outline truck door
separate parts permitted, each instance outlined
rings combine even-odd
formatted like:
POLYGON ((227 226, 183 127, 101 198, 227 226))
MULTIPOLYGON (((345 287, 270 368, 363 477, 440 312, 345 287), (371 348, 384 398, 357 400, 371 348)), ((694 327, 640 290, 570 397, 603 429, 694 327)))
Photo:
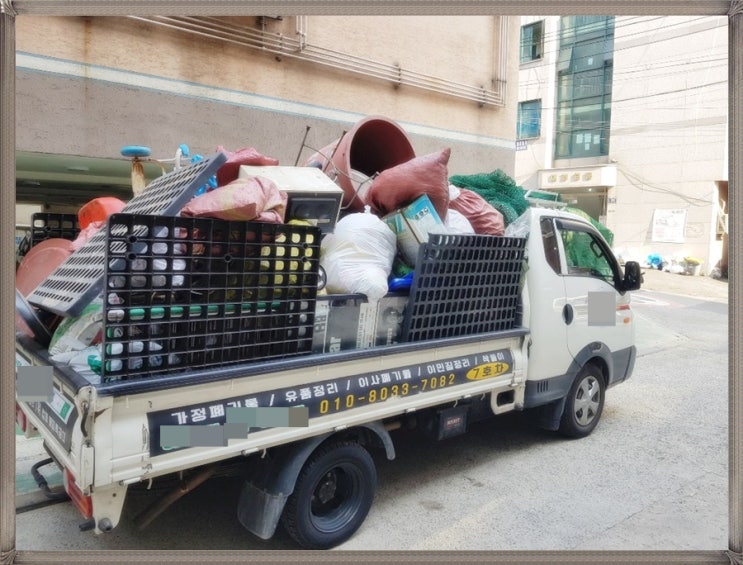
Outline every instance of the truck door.
POLYGON ((564 375, 573 362, 573 357, 566 346, 567 338, 567 326, 563 318, 563 309, 565 305, 565 290, 561 252, 560 237, 555 227, 553 216, 540 216, 532 228, 529 240, 529 267, 527 273, 530 308, 530 327, 531 341, 528 368, 529 378, 535 380, 564 375))
POLYGON ((611 361, 616 370, 612 380, 624 378, 623 360, 634 343, 634 324, 630 307, 630 293, 620 293, 617 289, 621 287, 621 272, 618 262, 604 240, 592 226, 581 222, 562 218, 556 218, 557 241, 561 249, 561 262, 565 292, 565 303, 562 310, 562 317, 566 327, 568 348, 573 357, 580 362, 587 349, 596 351, 602 345, 609 349, 611 361))

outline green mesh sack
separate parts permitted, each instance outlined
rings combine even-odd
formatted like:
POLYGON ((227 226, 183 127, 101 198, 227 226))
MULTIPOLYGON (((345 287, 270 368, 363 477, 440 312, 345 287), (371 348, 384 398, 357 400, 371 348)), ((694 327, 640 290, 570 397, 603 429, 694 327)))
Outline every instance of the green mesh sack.
POLYGON ((495 208, 503 215, 506 227, 527 210, 529 205, 524 195, 524 190, 508 175, 499 169, 490 173, 482 173, 470 175, 455 175, 449 178, 450 183, 460 188, 465 188, 477 193, 495 208))
MULTIPOLYGON (((583 268, 589 268, 610 277, 611 273, 606 273, 606 261, 596 256, 591 246, 591 238, 580 232, 563 232, 563 239, 569 265, 579 265, 583 268)), ((591 223, 602 235, 610 246, 613 239, 613 233, 589 215, 580 209, 568 207, 564 211, 581 216, 591 223)))
POLYGON ((505 202, 495 201, 488 201, 492 206, 502 214, 504 221, 504 225, 507 226, 517 219, 519 215, 514 209, 511 205, 505 202))

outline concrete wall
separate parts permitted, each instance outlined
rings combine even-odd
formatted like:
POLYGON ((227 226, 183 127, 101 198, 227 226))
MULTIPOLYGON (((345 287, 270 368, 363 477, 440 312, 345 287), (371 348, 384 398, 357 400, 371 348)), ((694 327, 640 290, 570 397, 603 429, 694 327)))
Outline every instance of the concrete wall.
POLYGON ((555 66, 557 58, 557 39, 559 35, 559 17, 523 17, 521 24, 525 25, 542 20, 544 24, 543 36, 545 40, 542 59, 521 65, 519 79, 519 101, 528 101, 538 99, 542 100, 541 134, 539 138, 529 140, 526 150, 516 152, 515 162, 517 182, 526 189, 537 189, 537 174, 539 170, 553 167, 553 152, 556 97, 555 86, 555 66))
MULTIPOLYGON (((194 152, 210 153, 220 144, 231 150, 250 145, 286 164, 294 164, 307 126, 311 127, 306 144, 319 149, 338 138, 343 131, 367 115, 382 115, 398 122, 410 136, 417 154, 421 155, 451 146, 450 173, 455 174, 489 171, 499 167, 513 174, 513 143, 515 135, 518 19, 510 18, 510 51, 506 76, 496 77, 499 54, 498 17, 308 17, 307 42, 322 48, 379 61, 469 85, 491 86, 499 77, 507 81, 506 106, 502 109, 406 86, 396 88, 388 82, 285 57, 280 58, 243 46, 193 35, 128 18, 43 17, 19 16, 17 20, 18 73, 17 86, 18 146, 19 150, 116 158, 123 144, 150 145, 154 156, 171 156, 179 143, 188 143, 194 152)), ((290 37, 296 29, 294 17, 265 24, 290 37)), ((247 25, 256 25, 256 18, 238 18, 247 25)))
POLYGON ((726 175, 724 164, 727 124, 727 26, 724 18, 618 18, 615 45, 611 140, 610 156, 617 162, 617 185, 610 195, 616 197, 616 204, 610 207, 607 222, 624 248, 668 255, 703 257, 709 269, 721 256, 721 243, 715 239, 717 190, 715 182, 726 175), (686 221, 683 244, 652 241, 652 222, 654 209, 686 209, 686 221))

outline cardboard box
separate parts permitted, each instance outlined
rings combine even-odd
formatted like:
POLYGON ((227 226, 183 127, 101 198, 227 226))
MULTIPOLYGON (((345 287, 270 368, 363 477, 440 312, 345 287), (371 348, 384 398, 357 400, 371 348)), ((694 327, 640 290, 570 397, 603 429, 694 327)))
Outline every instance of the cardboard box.
POLYGON ((428 241, 428 234, 435 229, 444 227, 440 218, 427 195, 423 195, 406 207, 387 215, 383 219, 396 234, 398 248, 404 261, 411 266, 415 266, 419 245, 428 241))
POLYGON ((241 165, 239 171, 239 178, 260 176, 273 181, 280 190, 286 192, 288 196, 287 208, 285 217, 286 221, 293 219, 306 220, 317 226, 324 233, 332 232, 338 219, 344 191, 319 169, 311 167, 273 166, 257 166, 241 165))

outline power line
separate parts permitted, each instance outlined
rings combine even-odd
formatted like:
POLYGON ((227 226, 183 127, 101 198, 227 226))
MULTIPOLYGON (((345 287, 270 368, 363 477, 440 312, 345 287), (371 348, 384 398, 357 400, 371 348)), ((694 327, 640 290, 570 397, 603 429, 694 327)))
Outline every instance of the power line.
MULTIPOLYGON (((551 54, 558 54, 560 50, 559 40, 560 30, 552 34, 545 34, 543 37, 543 46, 550 45, 555 45, 554 49, 543 49, 541 63, 534 62, 530 63, 530 68, 537 68, 548 65, 546 55, 551 54)), ((714 29, 726 27, 726 22, 723 18, 719 18, 720 25, 710 28, 699 30, 691 30, 686 33, 675 36, 671 38, 664 38, 647 41, 642 45, 649 45, 690 36, 698 33, 702 33, 714 29)), ((615 25, 613 34, 611 36, 612 42, 621 41, 631 38, 657 32, 657 29, 651 30, 643 30, 628 34, 621 34, 617 37, 616 29, 622 30, 625 26, 615 25)), ((696 22, 714 20, 716 17, 703 16, 695 18, 685 18, 682 20, 662 28, 666 31, 670 28, 683 27, 688 27, 696 22)), ((595 45, 604 43, 608 37, 603 36, 599 39, 580 42, 581 45, 595 45)), ((660 19, 668 19, 667 15, 636 22, 639 23, 648 23, 660 19)), ((636 48, 636 46, 618 47, 614 46, 613 52, 618 52, 636 48)))
POLYGON ((669 188, 661 186, 646 180, 638 174, 628 170, 626 166, 617 163, 617 168, 631 184, 640 190, 646 192, 668 194, 672 195, 682 200, 691 206, 698 207, 706 207, 711 204, 711 200, 717 192, 711 191, 707 199, 692 197, 669 188))
MULTIPOLYGON (((526 69, 521 70, 520 73, 531 72, 532 71, 536 72, 542 69, 552 67, 552 63, 548 63, 545 55, 549 53, 558 53, 560 49, 558 44, 554 51, 545 51, 542 57, 542 62, 537 64, 532 64, 526 69)), ((691 30, 684 34, 678 35, 671 39, 677 39, 723 27, 723 22, 718 26, 701 30, 691 30)), ((708 54, 706 59, 699 60, 699 59, 693 61, 694 64, 702 65, 713 61, 716 62, 726 61, 726 58, 721 57, 711 58, 714 54, 708 54)), ((696 21, 710 19, 706 17, 691 19, 685 19, 665 28, 679 26, 683 26, 687 27, 696 21)), ((535 84, 540 87, 543 83, 542 77, 537 77, 536 81, 520 81, 519 86, 525 88, 533 87, 535 84)), ((639 65, 632 67, 623 67, 620 72, 623 74, 630 74, 639 70, 647 70, 647 65, 639 65)), ((676 65, 683 65, 689 61, 669 58, 657 62, 660 63, 665 63, 677 61, 676 65)), ((643 45, 646 47, 653 44, 668 41, 669 37, 655 40, 650 40, 643 45)), ((642 35, 650 33, 647 31, 642 31, 635 34, 626 35, 622 35, 619 39, 623 40, 629 37, 642 35)), ((619 47, 618 49, 614 44, 613 53, 622 51, 626 49, 633 49, 637 46, 619 47)), ((596 44, 596 41, 588 41, 581 44, 586 45, 596 44)), ((615 32, 612 42, 618 39, 615 32)), ((600 41, 604 44, 605 38, 602 37, 600 41)), ((721 49, 726 48, 726 44, 721 46, 721 49)), ((551 42, 547 41, 543 44, 548 44, 551 42)), ((660 68, 666 68, 666 64, 660 68)))

